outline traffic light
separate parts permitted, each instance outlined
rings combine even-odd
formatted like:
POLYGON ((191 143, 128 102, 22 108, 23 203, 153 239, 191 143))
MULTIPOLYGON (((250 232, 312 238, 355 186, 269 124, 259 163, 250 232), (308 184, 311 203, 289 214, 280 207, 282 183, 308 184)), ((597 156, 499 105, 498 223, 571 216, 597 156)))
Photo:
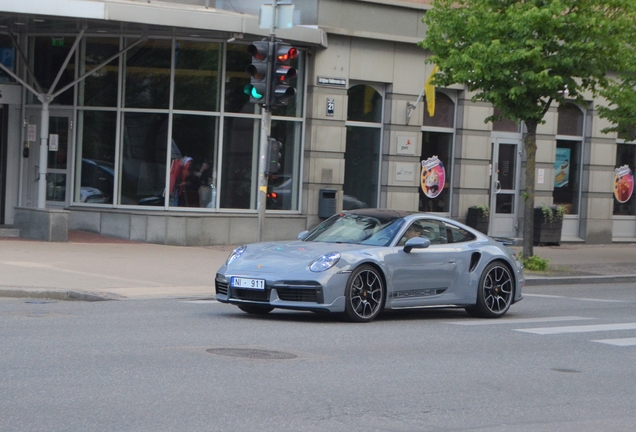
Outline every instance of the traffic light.
POLYGON ((280 42, 276 42, 274 46, 274 63, 272 72, 271 83, 270 106, 286 106, 289 100, 295 97, 296 93, 296 89, 290 85, 290 80, 296 78, 298 70, 290 66, 291 60, 295 59, 298 55, 298 49, 286 43, 280 42))
POLYGON ((265 174, 277 174, 281 167, 282 150, 283 144, 279 141, 275 139, 270 137, 268 140, 268 144, 267 161, 265 174))
POLYGON ((250 96, 250 103, 255 103, 263 105, 267 105, 267 99, 268 89, 267 76, 269 60, 269 41, 257 41, 249 45, 247 50, 252 56, 252 63, 247 66, 246 70, 251 77, 250 84, 245 85, 244 92, 250 96))

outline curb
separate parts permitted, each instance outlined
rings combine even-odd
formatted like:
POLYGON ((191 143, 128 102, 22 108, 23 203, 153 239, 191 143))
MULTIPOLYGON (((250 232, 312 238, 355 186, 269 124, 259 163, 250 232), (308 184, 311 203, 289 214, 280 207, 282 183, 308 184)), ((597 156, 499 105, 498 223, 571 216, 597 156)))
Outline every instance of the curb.
POLYGON ((545 277, 526 277, 525 282, 525 286, 563 285, 584 284, 596 284, 619 283, 632 283, 636 282, 636 275, 618 275, 600 276, 596 275, 594 276, 583 276, 545 277))
POLYGON ((37 298, 58 300, 67 301, 85 301, 90 302, 116 300, 126 298, 112 293, 94 293, 78 291, 51 290, 49 289, 35 289, 13 288, 0 288, 0 297, 17 298, 37 298))

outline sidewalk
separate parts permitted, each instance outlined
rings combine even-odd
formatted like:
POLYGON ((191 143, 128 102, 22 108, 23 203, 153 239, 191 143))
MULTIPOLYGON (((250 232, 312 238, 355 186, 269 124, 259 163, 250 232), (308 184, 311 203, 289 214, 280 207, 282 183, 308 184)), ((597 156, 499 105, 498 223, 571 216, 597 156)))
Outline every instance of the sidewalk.
MULTIPOLYGON (((214 275, 234 247, 230 246, 182 247, 133 242, 79 231, 70 231, 68 243, 53 243, 0 237, 0 297, 16 297, 49 298, 65 300, 90 300, 160 298, 214 298, 214 275)), ((636 244, 595 245, 575 244, 563 244, 557 247, 534 247, 534 254, 549 260, 550 271, 540 273, 526 272, 527 285, 626 282, 636 282, 636 244)))

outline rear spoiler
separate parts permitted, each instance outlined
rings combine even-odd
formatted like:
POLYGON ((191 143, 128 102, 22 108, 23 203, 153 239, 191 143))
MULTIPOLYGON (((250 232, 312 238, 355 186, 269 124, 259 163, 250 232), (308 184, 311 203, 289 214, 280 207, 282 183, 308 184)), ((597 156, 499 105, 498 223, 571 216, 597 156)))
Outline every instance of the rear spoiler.
POLYGON ((513 246, 517 244, 518 243, 518 239, 503 237, 490 237, 494 240, 505 245, 506 246, 513 246))

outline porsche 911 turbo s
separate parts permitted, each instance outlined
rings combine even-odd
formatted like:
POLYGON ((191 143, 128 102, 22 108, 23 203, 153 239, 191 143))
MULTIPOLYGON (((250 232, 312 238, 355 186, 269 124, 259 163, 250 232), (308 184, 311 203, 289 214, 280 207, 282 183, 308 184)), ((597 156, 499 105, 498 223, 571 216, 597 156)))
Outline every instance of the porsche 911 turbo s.
POLYGON ((276 308, 320 312, 342 313, 348 320, 355 322, 370 322, 386 309, 439 306, 444 307, 463 307, 472 317, 497 318, 503 316, 513 304, 521 300, 524 281, 522 264, 508 247, 511 239, 494 239, 458 222, 429 213, 419 213, 381 209, 359 209, 336 214, 311 230, 300 233, 297 240, 268 242, 243 245, 233 250, 215 277, 216 298, 220 302, 238 306, 242 311, 253 314, 266 314, 276 308))

